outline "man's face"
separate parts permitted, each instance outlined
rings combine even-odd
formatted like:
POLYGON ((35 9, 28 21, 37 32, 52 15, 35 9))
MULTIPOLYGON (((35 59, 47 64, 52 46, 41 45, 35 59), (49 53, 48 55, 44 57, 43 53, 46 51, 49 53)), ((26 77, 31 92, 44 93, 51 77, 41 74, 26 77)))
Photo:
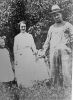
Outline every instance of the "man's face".
POLYGON ((57 22, 58 23, 62 21, 62 14, 59 12, 57 12, 53 14, 53 17, 56 23, 57 22))
POLYGON ((22 23, 20 25, 20 30, 22 31, 26 31, 26 24, 22 23))

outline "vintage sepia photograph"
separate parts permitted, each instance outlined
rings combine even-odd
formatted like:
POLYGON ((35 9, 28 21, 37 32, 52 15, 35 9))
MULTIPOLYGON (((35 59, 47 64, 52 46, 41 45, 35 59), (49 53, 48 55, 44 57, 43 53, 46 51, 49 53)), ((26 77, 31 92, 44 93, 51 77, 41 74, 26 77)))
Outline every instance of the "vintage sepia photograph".
POLYGON ((73 76, 72 72, 73 68, 72 69, 73 61, 73 0, 0 0, 0 100, 72 100, 73 90, 73 76))

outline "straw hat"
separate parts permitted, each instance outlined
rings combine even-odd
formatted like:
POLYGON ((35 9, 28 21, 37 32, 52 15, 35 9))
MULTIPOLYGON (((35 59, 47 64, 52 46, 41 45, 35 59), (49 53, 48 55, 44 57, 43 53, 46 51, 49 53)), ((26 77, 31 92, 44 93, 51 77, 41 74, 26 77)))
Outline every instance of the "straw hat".
POLYGON ((64 10, 62 9, 56 4, 52 6, 51 10, 52 10, 51 14, 59 12, 62 12, 64 10))

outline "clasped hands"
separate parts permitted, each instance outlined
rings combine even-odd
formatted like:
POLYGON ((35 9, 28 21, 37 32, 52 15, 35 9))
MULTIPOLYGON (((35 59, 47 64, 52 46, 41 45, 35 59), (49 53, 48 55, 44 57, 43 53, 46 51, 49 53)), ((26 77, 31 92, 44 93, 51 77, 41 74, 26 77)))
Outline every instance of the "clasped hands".
POLYGON ((36 55, 37 59, 42 58, 46 57, 45 56, 45 54, 44 50, 40 49, 39 51, 38 49, 37 56, 36 55))

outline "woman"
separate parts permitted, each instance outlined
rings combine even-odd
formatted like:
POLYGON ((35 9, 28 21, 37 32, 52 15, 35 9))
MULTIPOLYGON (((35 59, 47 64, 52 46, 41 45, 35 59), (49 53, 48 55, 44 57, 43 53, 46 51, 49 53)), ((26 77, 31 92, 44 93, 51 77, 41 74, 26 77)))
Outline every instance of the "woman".
POLYGON ((37 71, 39 71, 38 69, 39 67, 36 61, 36 57, 35 56, 37 53, 36 47, 33 39, 32 35, 26 32, 26 25, 24 21, 21 21, 20 24, 20 33, 15 37, 14 44, 14 50, 15 64, 15 71, 18 85, 21 85, 25 87, 32 87, 35 80, 38 80, 39 76, 38 76, 40 72, 37 71))
MULTIPOLYGON (((44 50, 42 54, 43 56, 45 52, 49 45, 50 49, 50 72, 49 70, 50 74, 50 78, 53 78, 54 80, 55 76, 55 65, 59 67, 60 65, 62 68, 62 72, 63 78, 65 82, 63 83, 69 83, 70 85, 71 81, 70 83, 71 79, 71 75, 72 59, 72 48, 71 43, 73 43, 73 27, 69 22, 63 21, 62 15, 61 11, 62 13, 63 9, 62 11, 58 5, 53 5, 52 7, 52 11, 51 13, 53 16, 55 22, 56 23, 52 25, 49 30, 48 33, 46 41, 43 47, 44 49, 44 50), (56 60, 58 59, 59 55, 60 55, 62 63, 60 62, 61 64, 58 65, 59 61, 56 60), (57 64, 56 62, 57 61, 57 64)), ((57 74, 56 77, 58 76, 57 74)))
POLYGON ((7 49, 5 47, 5 36, 1 37, 0 38, 0 82, 9 82, 14 80, 14 74, 13 73, 11 64, 10 59, 9 53, 7 49))

